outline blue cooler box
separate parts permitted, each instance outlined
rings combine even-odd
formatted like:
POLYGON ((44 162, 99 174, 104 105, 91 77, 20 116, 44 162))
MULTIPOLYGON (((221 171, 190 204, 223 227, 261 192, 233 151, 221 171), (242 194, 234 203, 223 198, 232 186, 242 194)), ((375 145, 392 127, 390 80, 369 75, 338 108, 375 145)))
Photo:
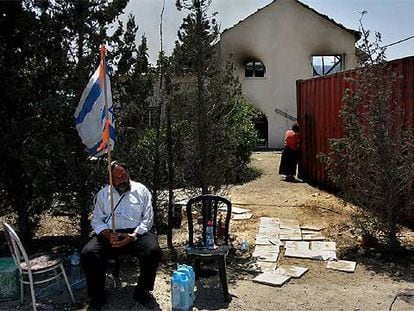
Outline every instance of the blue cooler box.
POLYGON ((0 258, 0 301, 12 300, 20 298, 20 287, 19 274, 18 269, 15 264, 13 258, 9 257, 0 258))

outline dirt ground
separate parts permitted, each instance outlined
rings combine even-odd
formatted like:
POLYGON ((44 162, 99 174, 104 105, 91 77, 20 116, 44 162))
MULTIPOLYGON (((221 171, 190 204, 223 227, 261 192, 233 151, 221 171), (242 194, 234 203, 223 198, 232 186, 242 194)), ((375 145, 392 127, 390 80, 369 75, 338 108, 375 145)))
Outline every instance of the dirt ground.
MULTIPOLYGON (((249 220, 232 220, 230 230, 233 235, 235 250, 229 255, 227 269, 229 289, 233 301, 224 304, 218 274, 200 278, 197 284, 197 298, 193 310, 389 310, 392 303, 392 310, 414 310, 414 271, 412 265, 414 252, 399 256, 376 249, 362 248, 358 242, 358 235, 349 220, 352 208, 346 207, 333 195, 300 182, 286 182, 277 173, 280 156, 280 152, 258 152, 253 155, 252 165, 262 171, 261 177, 246 184, 234 186, 230 189, 229 196, 234 206, 251 209, 254 216, 249 220), (337 255, 339 259, 353 260, 357 262, 356 273, 339 272, 325 269, 326 262, 313 260, 286 258, 281 254, 278 264, 291 264, 309 268, 308 272, 299 279, 292 279, 281 287, 275 287, 253 283, 254 274, 246 272, 258 228, 259 217, 271 217, 297 219, 300 223, 325 227, 322 232, 328 240, 337 242, 337 255), (238 252, 238 241, 243 238, 247 239, 250 248, 248 253, 238 252)), ((148 310, 132 300, 132 293, 136 280, 134 264, 129 261, 121 263, 121 279, 116 284, 108 277, 108 303, 103 310, 148 310)), ((171 310, 170 287, 169 278, 174 267, 174 263, 168 253, 165 237, 161 236, 160 241, 167 259, 158 272, 154 293, 157 303, 155 310, 171 310)), ((46 299, 40 300, 39 309, 50 310, 72 309, 87 310, 86 290, 76 291, 77 305, 70 305, 67 294, 57 295, 51 300, 46 299)), ((174 231, 174 244, 177 249, 184 249, 185 227, 174 231)), ((30 304, 19 308, 17 301, 0 303, 0 310, 31 310, 30 304)), ((404 241, 412 241, 414 235, 408 231, 404 231, 404 241)), ((182 262, 184 258, 180 252, 177 261, 182 262)))

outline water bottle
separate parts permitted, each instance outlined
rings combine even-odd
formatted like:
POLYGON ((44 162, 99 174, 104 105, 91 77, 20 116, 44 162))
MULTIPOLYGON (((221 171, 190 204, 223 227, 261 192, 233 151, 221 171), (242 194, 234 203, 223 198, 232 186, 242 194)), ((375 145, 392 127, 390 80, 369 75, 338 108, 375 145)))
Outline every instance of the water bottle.
POLYGON ((179 310, 180 306, 180 276, 177 272, 173 272, 171 279, 171 283, 172 305, 172 309, 175 310, 179 310))
POLYGON ((246 240, 244 239, 242 239, 240 243, 240 251, 244 252, 248 251, 248 244, 246 240))
POLYGON ((206 247, 209 249, 214 249, 214 234, 213 227, 213 223, 210 219, 210 221, 208 221, 206 229, 206 247))
POLYGON ((172 305, 172 310, 186 310, 190 309, 191 304, 190 303, 190 298, 188 294, 189 286, 189 280, 185 273, 176 271, 174 271, 171 280, 172 305))
POLYGON ((81 279, 80 266, 80 256, 76 248, 70 258, 71 266, 71 276, 72 284, 76 283, 77 282, 81 279))
POLYGON ((192 306, 195 300, 195 274, 192 266, 187 265, 183 264, 183 265, 178 264, 177 267, 177 271, 186 274, 186 275, 189 280, 188 293, 190 304, 192 306))

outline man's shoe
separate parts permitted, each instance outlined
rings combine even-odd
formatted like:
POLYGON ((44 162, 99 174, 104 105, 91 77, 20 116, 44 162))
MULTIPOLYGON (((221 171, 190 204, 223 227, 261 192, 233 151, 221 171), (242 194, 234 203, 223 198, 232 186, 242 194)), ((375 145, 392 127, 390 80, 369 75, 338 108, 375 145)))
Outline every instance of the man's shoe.
POLYGON ((288 182, 294 182, 296 180, 294 176, 286 176, 286 179, 284 179, 288 182))
POLYGON ((96 296, 92 298, 90 304, 89 302, 89 306, 87 310, 101 310, 102 307, 107 303, 107 299, 105 294, 97 296, 96 296))
POLYGON ((155 305, 155 299, 151 293, 149 291, 141 289, 142 288, 136 288, 134 291, 133 296, 134 300, 138 301, 141 304, 145 306, 155 305))

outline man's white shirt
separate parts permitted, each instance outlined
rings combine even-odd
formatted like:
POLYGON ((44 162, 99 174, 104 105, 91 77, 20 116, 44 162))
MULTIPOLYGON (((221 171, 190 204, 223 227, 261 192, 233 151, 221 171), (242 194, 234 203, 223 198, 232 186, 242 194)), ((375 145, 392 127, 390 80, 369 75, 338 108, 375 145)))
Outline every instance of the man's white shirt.
MULTIPOLYGON (((134 234, 143 234, 149 231, 153 225, 153 211, 151 203, 151 195, 148 189, 141 183, 130 181, 131 189, 122 195, 120 195, 113 187, 113 201, 114 207, 117 206, 115 212, 115 229, 122 229, 135 228, 134 234)), ((106 229, 112 229, 112 223, 109 185, 107 185, 96 194, 96 200, 91 223, 94 231, 97 234, 106 229)))

